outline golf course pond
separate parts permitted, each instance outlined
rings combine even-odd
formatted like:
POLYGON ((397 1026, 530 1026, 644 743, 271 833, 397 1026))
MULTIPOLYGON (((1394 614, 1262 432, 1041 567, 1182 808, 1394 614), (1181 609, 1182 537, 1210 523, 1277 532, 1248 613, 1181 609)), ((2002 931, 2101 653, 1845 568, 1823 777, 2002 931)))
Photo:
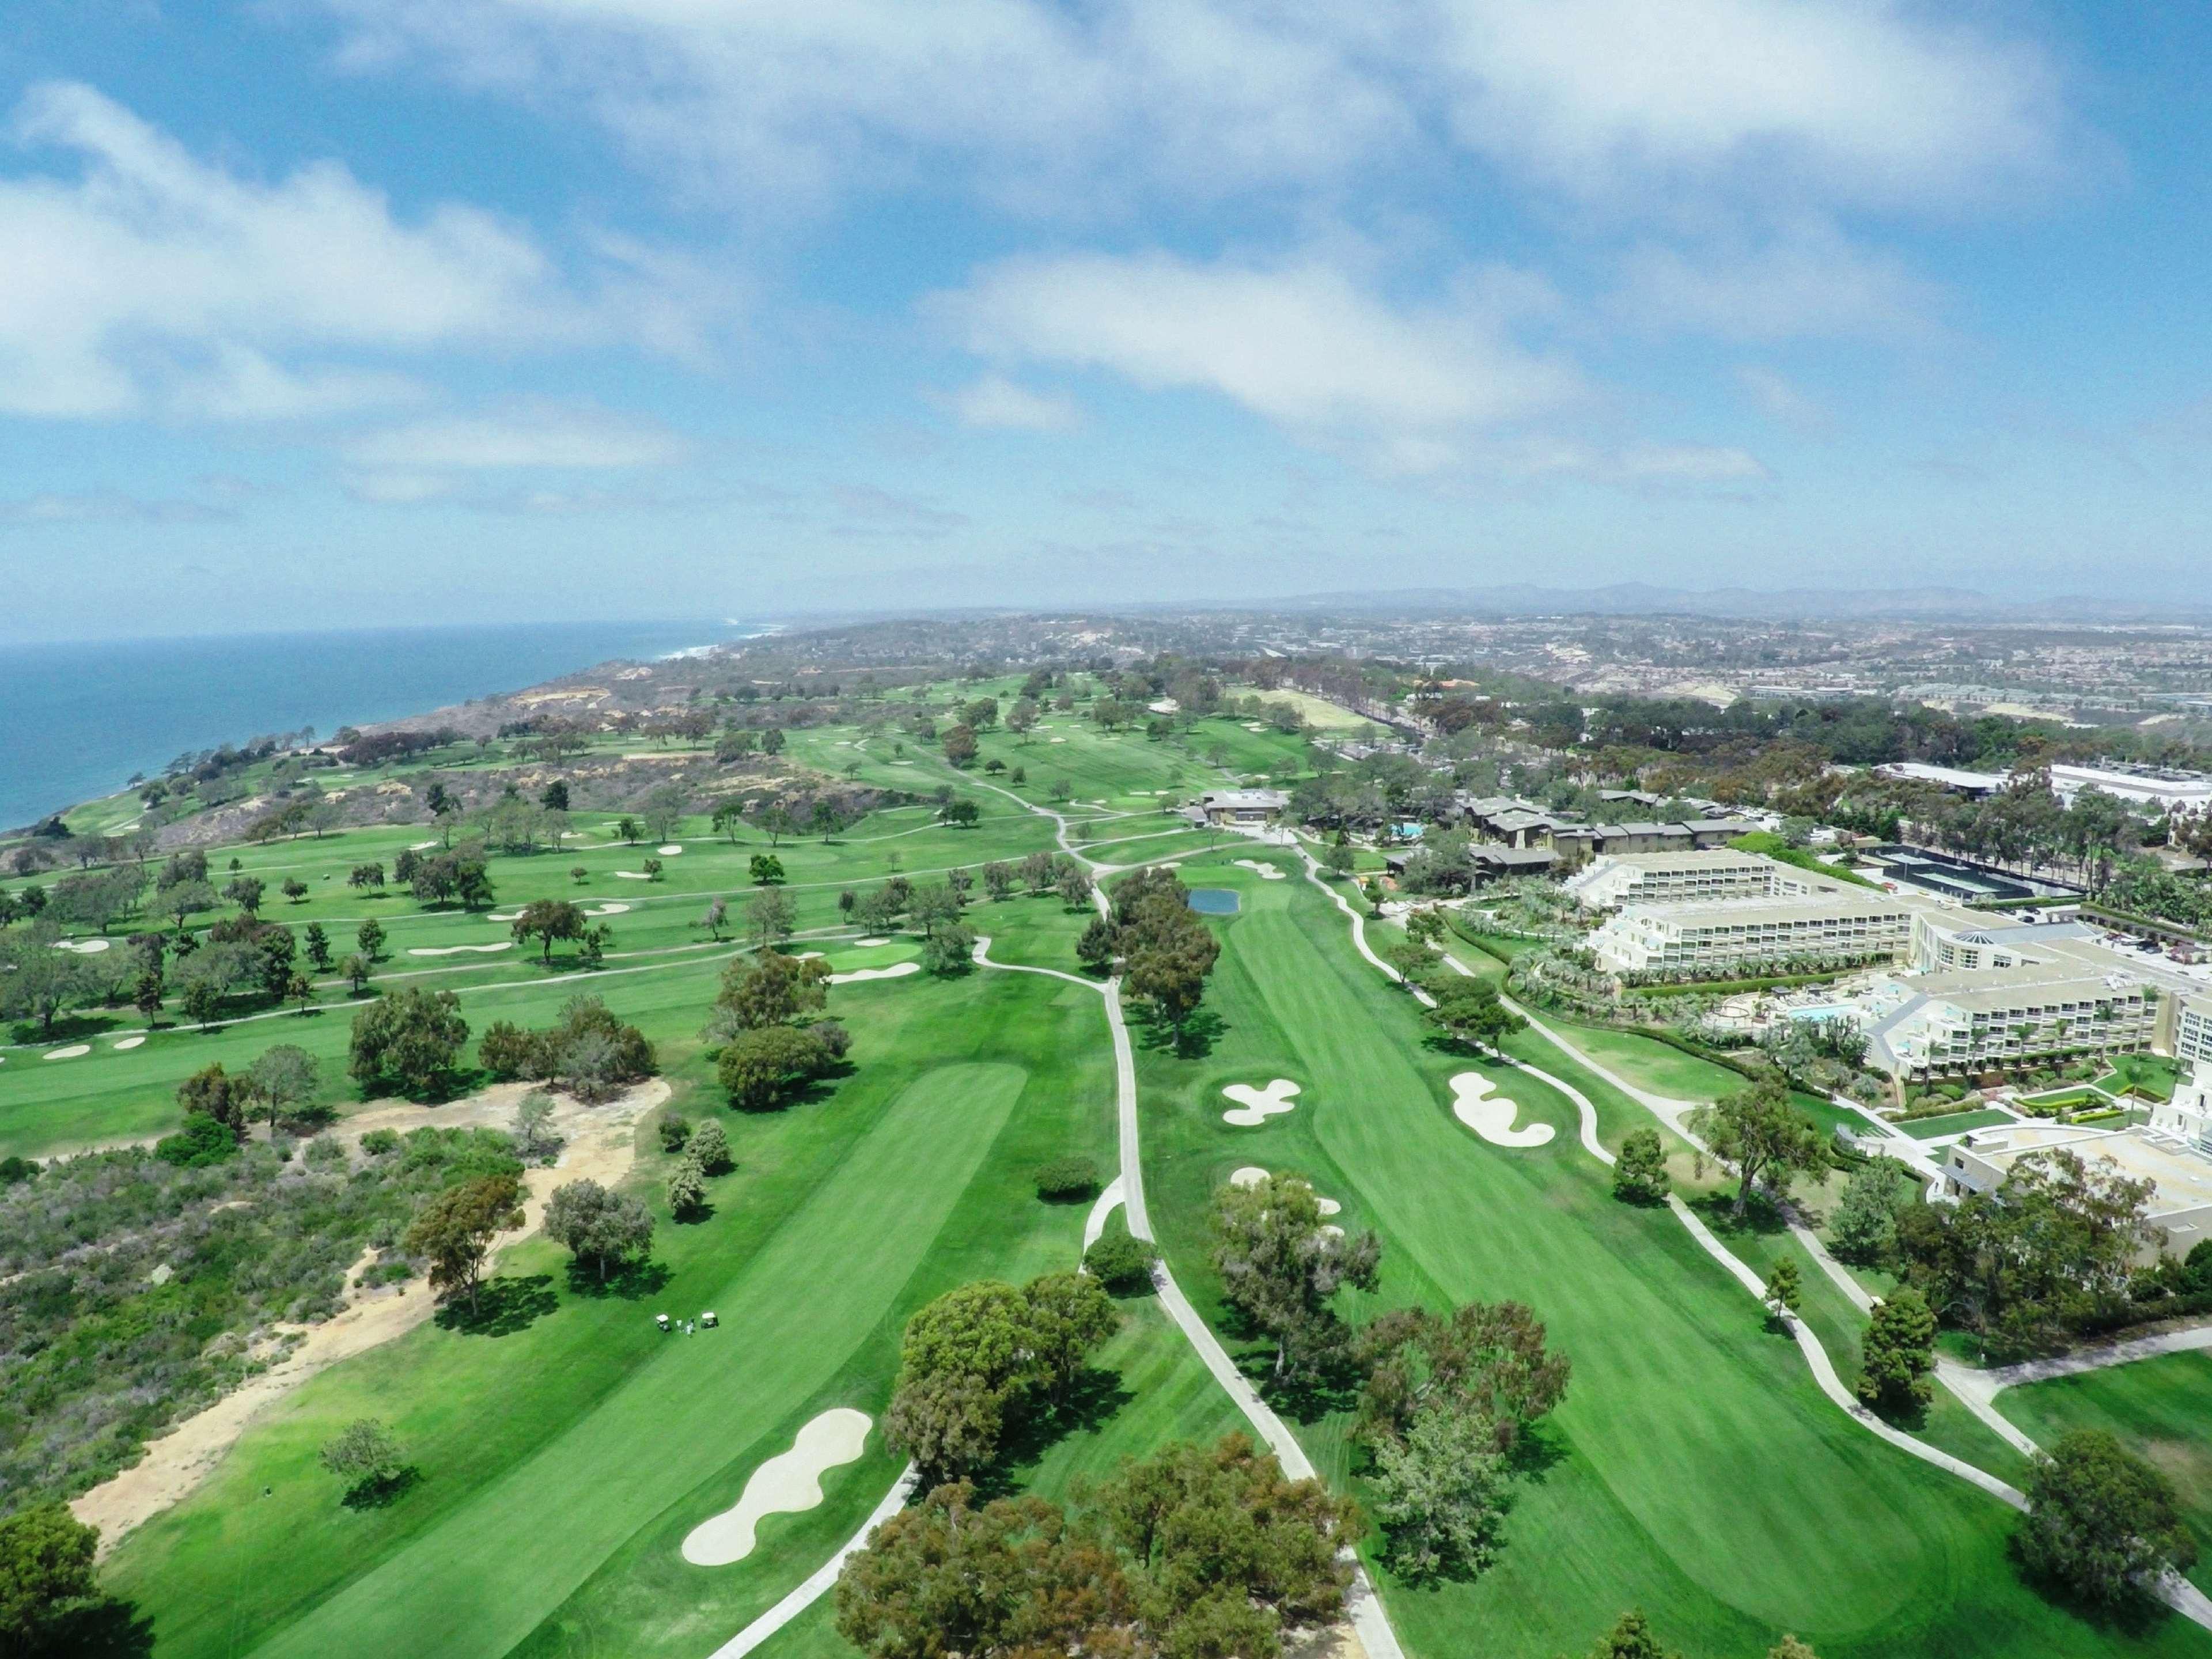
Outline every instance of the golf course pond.
POLYGON ((1222 888, 1200 888, 1190 890, 1188 902, 1189 908, 1202 915, 1236 915, 1239 908, 1239 895, 1235 890, 1222 888))

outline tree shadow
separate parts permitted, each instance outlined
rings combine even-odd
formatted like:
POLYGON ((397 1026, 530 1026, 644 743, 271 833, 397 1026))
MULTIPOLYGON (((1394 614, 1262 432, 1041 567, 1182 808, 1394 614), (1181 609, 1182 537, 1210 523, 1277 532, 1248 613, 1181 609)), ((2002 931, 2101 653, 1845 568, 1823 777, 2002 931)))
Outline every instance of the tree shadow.
POLYGON ((49 1622, 29 1652, 50 1656, 54 1659, 144 1659, 155 1650, 152 1620, 139 1613, 135 1604, 118 1597, 103 1596, 68 1608, 49 1622))
POLYGON ((1059 1442, 1077 1432, 1096 1433, 1136 1395, 1124 1386, 1121 1373, 1087 1366, 1073 1379, 1062 1399, 1018 1414, 1009 1423, 993 1464, 971 1477, 981 1498, 1012 1496, 1024 1489, 1016 1472, 1036 1464, 1059 1442))
POLYGON ((410 1464, 386 1474, 373 1476, 356 1483, 341 1498, 342 1507, 360 1511, 386 1508, 419 1484, 422 1477, 417 1466, 410 1464))
POLYGON ((1521 1430, 1506 1457, 1514 1475, 1538 1485, 1546 1484, 1551 1470, 1567 1458, 1569 1451, 1561 1435, 1549 1422, 1540 1420, 1521 1430))
POLYGON ((2101 1632, 2142 1641, 2166 1625, 2176 1616, 2172 1609, 2140 1589, 2116 1601, 2094 1598, 2062 1582, 2033 1570, 2021 1559, 2016 1540, 2008 1548, 2026 1583, 2047 1602, 2101 1632))
POLYGON ((1763 1194, 1754 1194, 1742 1216, 1736 1213, 1733 1190, 1705 1194, 1686 1200, 1688 1206, 1718 1237, 1723 1238, 1751 1237, 1769 1237, 1787 1232, 1788 1218, 1763 1194))
POLYGON ((451 1302, 434 1316, 438 1326, 461 1334, 499 1337, 518 1333, 559 1307, 550 1274, 494 1278, 482 1283, 474 1308, 465 1301, 451 1302))
POLYGON ((632 1301, 658 1294, 673 1276, 668 1266, 656 1260, 629 1261, 610 1268, 603 1279, 597 1267, 579 1258, 571 1260, 567 1267, 567 1286, 571 1294, 587 1298, 617 1297, 632 1301))
POLYGON ((672 1212, 672 1219, 678 1225, 692 1226, 711 1220, 716 1213, 716 1207, 711 1200, 702 1200, 697 1204, 684 1210, 672 1212))

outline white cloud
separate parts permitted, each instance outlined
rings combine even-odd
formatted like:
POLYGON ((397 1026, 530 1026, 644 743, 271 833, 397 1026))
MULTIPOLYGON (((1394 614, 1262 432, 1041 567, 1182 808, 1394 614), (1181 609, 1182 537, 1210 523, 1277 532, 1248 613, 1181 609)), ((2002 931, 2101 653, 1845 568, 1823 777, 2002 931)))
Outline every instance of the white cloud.
POLYGON ((1958 21, 1938 21, 1895 0, 1458 0, 1427 7, 1456 132, 1474 148, 1584 192, 1610 193, 1666 177, 1730 181, 1762 199, 1800 191, 1836 201, 1913 204, 1955 201, 1995 180, 2042 174, 2059 164, 2068 136, 2055 73, 2035 49, 1958 21))
POLYGON ((1146 390, 1194 389, 1215 392, 1305 437, 1348 441, 1385 471, 1431 471, 1449 463, 1455 435, 1557 410, 1583 395, 1579 378, 1569 364, 1523 349, 1479 305, 1464 301, 1425 310, 1394 307, 1318 262, 1282 264, 1198 264, 1157 252, 1131 257, 1087 255, 1008 261, 981 270, 966 289, 933 301, 980 356, 1112 372, 1146 390))
POLYGON ((1377 159, 1432 151, 1434 137, 1578 193, 1635 202, 1654 178, 1733 182, 1764 199, 1780 190, 1838 202, 1955 202, 1995 180, 2039 175, 2058 163, 2070 140, 2056 76, 2043 53, 1987 27, 1931 18, 1897 0, 1374 0, 1364 6, 1285 6, 1265 0, 944 0, 922 7, 906 0, 323 0, 351 27, 344 58, 362 68, 421 57, 461 81, 595 117, 641 155, 685 162, 694 187, 816 202, 845 190, 946 185, 1061 215, 1119 203, 1133 186, 1187 200, 1288 185, 1372 188, 1377 159))
POLYGON ((545 468, 594 470, 666 466, 684 459, 689 447, 679 436, 658 424, 617 416, 593 408, 520 404, 491 414, 434 417, 359 437, 345 446, 344 457, 355 465, 398 474, 545 468))
POLYGON ((1732 240, 1689 252, 1650 242, 1637 247, 1621 261, 1621 284, 1609 303, 1617 319, 1632 327, 1651 331, 1686 331, 1745 343, 1813 337, 1893 341, 1929 337, 1945 300, 1942 289, 1916 275, 1898 257, 1856 245, 1824 221, 1798 222, 1784 234, 1755 245, 1732 240))
POLYGON ((1038 393, 994 374, 984 377, 945 399, 945 404, 962 423, 969 427, 1046 432, 1067 430, 1078 422, 1080 414, 1070 398, 1038 393))
POLYGON ((574 293, 544 252, 524 232, 474 208, 447 204, 404 222, 383 197, 334 161, 307 165, 270 184, 209 164, 97 91, 77 83, 36 87, 20 104, 14 133, 22 145, 68 151, 82 163, 75 173, 21 173, 0 179, 0 268, 8 276, 0 316, 0 411, 55 418, 150 413, 233 419, 317 416, 414 398, 421 390, 401 373, 343 360, 358 354, 421 353, 439 349, 558 346, 638 337, 635 264, 618 277, 620 306, 574 293))

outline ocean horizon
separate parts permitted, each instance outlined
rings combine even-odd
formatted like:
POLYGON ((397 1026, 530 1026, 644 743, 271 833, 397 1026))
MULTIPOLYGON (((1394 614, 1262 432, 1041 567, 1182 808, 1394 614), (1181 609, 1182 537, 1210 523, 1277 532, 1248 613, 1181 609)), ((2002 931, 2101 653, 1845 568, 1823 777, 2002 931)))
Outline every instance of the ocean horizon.
POLYGON ((135 774, 155 775, 177 757, 249 738, 313 726, 325 737, 342 726, 392 719, 522 687, 616 659, 653 660, 743 638, 757 630, 728 621, 496 624, 0 644, 0 829, 24 826, 60 809, 121 789, 135 774))

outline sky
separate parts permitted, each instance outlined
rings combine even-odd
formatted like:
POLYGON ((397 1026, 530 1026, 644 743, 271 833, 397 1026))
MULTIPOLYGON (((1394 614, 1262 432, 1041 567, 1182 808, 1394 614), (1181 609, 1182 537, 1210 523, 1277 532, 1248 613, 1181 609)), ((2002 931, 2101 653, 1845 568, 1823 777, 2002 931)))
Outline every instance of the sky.
POLYGON ((2211 605, 2212 9, 2189 1, 1895 0, 12 0, 0 40, 0 641, 428 622, 768 616, 988 605, 1052 607, 1498 585, 1967 588, 2211 605))

